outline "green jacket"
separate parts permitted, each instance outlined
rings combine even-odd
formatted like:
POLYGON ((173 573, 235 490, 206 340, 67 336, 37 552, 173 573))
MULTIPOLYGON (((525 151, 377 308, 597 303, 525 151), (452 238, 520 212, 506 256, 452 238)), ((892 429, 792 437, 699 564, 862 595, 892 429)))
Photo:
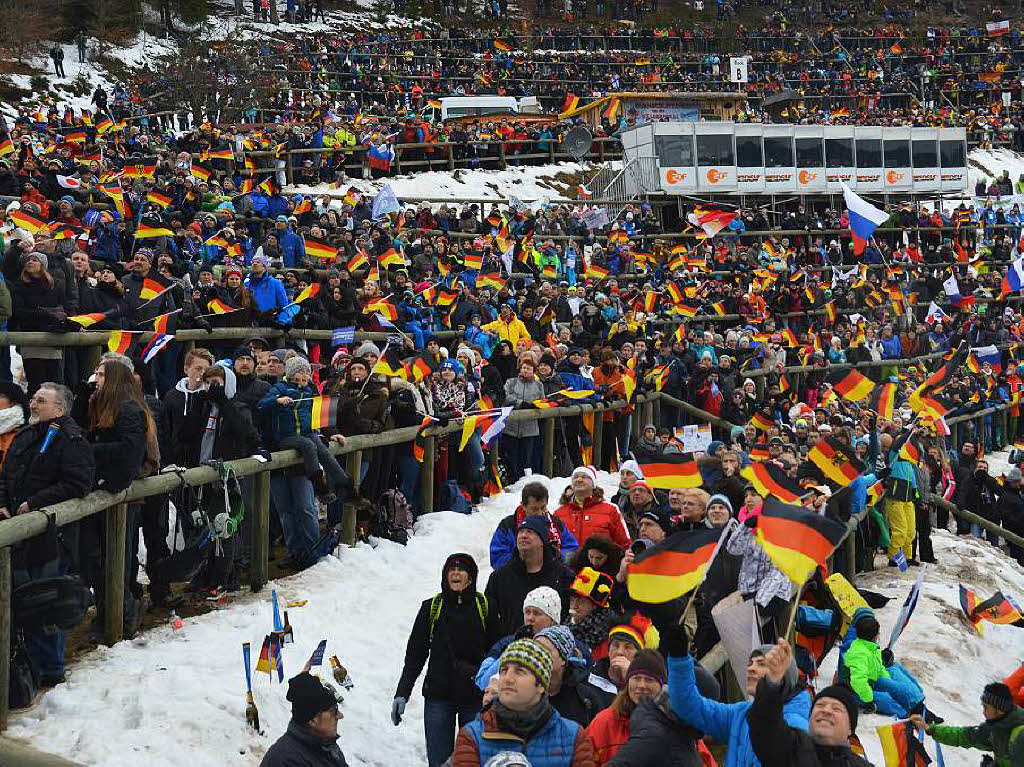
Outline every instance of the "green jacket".
POLYGON ((992 752, 995 758, 997 767, 1011 767, 1024 764, 1024 719, 1024 709, 1015 706, 1013 710, 1000 719, 987 721, 975 727, 957 727, 945 725, 936 725, 929 728, 928 733, 940 743, 963 748, 972 748, 992 752))
POLYGON ((876 643, 861 639, 855 639, 843 655, 843 677, 857 694, 863 703, 869 703, 873 701, 874 695, 872 687, 879 678, 889 678, 889 674, 883 663, 880 648, 876 643))

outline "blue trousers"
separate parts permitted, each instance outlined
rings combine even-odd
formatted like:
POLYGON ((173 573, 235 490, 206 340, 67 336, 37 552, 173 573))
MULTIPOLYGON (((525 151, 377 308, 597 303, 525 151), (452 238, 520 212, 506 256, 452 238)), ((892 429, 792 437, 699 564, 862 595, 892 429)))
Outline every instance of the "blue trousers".
POLYGON ((895 663, 887 669, 891 678, 880 678, 873 685, 875 705, 879 713, 895 716, 902 719, 908 717, 911 710, 924 699, 924 692, 911 674, 901 664, 895 663))
POLYGON ((428 767, 441 767, 453 753, 457 730, 472 721, 479 711, 479 705, 459 706, 452 702, 436 698, 424 697, 424 726, 428 763, 428 767))
POLYGON ((285 545, 291 558, 300 566, 315 562, 323 554, 312 551, 320 535, 316 504, 312 484, 305 476, 288 476, 277 471, 271 474, 270 487, 271 498, 281 524, 285 545))

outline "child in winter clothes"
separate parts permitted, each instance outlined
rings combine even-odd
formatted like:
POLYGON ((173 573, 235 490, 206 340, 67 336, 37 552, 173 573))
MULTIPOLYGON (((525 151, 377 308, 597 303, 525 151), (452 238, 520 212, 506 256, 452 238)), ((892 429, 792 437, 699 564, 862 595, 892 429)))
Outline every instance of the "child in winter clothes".
MULTIPOLYGON (((257 406, 267 419, 272 441, 279 449, 297 449, 302 457, 306 476, 323 491, 327 491, 327 482, 336 493, 352 487, 352 480, 344 470, 312 427, 312 414, 313 398, 317 396, 317 391, 311 384, 311 368, 308 362, 300 357, 294 357, 286 361, 284 379, 273 385, 257 406)), ((336 433, 329 439, 343 445, 346 437, 336 433)))
POLYGON ((964 748, 973 748, 992 752, 993 757, 986 756, 982 763, 999 767, 1009 767, 1024 764, 1024 710, 1014 704, 1009 687, 1001 683, 991 683, 985 686, 981 699, 985 720, 982 724, 972 727, 960 727, 938 724, 928 725, 920 715, 913 715, 910 720, 917 728, 932 736, 939 743, 964 748))
POLYGON ((878 645, 879 625, 872 611, 866 608, 859 608, 854 614, 850 629, 841 649, 839 672, 841 680, 849 684, 857 694, 865 711, 882 713, 904 719, 912 712, 921 710, 924 699, 923 691, 911 674, 901 665, 894 662, 891 651, 882 651, 878 645))

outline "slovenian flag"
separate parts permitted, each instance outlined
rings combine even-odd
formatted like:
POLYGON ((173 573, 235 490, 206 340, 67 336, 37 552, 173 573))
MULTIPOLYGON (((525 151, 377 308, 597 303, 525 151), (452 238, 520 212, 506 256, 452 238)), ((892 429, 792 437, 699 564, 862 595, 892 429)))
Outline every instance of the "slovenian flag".
POLYGON ((1012 293, 1019 291, 1024 285, 1024 258, 1019 258, 1011 264, 1003 278, 1001 289, 1000 298, 1012 293))
POLYGON ((986 30, 989 37, 997 37, 1005 35, 1010 32, 1010 24, 1009 20, 1004 20, 1000 21, 986 23, 986 30))
POLYGON ((867 243, 875 230, 889 218, 888 214, 872 205, 854 193, 845 183, 841 182, 845 201, 848 211, 848 215, 855 255, 859 255, 864 252, 867 243))
POLYGON ((980 365, 988 364, 996 375, 1002 372, 1002 356, 1000 350, 994 345, 980 347, 975 347, 971 350, 976 357, 980 365))
POLYGON ((943 287, 952 305, 958 308, 965 308, 975 303, 975 297, 972 295, 964 296, 959 293, 959 286, 955 276, 951 276, 943 282, 943 287))

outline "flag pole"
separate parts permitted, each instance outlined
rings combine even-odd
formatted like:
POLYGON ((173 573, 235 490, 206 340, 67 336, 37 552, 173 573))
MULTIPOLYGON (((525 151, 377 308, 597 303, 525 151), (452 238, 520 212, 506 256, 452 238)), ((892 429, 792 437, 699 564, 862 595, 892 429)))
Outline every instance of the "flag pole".
MULTIPOLYGON (((705 579, 707 574, 715 560, 723 544, 726 539, 736 527, 736 520, 731 517, 724 527, 720 536, 705 567, 705 579)), ((678 622, 681 627, 684 624, 686 616, 694 603, 700 587, 704 583, 703 579, 701 583, 695 586, 681 614, 678 622)))

